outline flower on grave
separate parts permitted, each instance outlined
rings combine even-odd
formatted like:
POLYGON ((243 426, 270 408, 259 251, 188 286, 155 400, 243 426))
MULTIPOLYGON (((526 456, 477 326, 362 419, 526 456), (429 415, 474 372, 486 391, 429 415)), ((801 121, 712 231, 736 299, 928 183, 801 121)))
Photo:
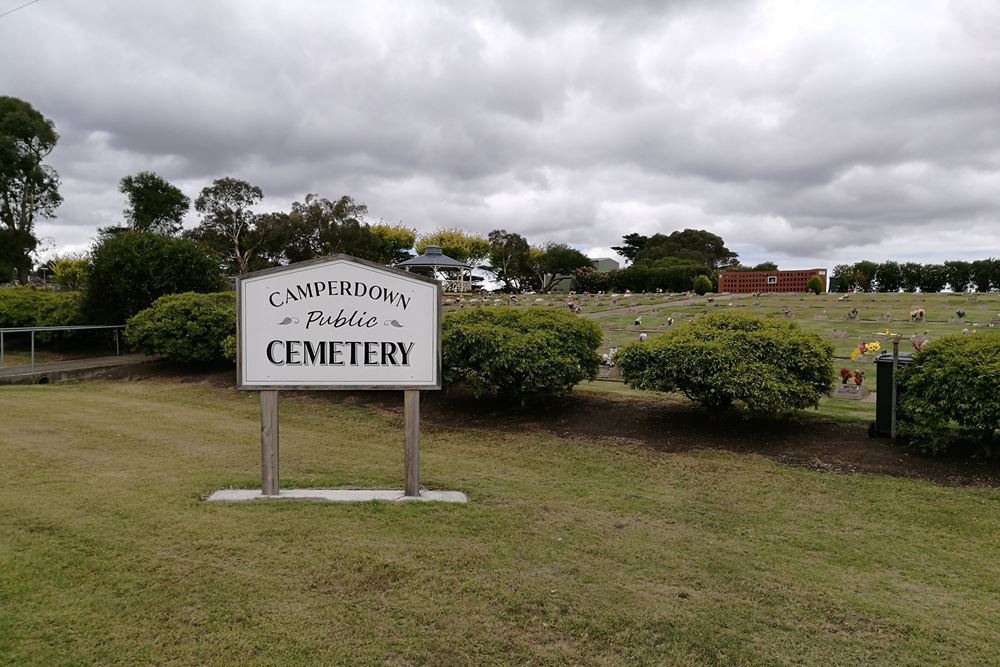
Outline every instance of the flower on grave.
POLYGON ((861 342, 851 353, 851 359, 852 361, 856 360, 859 356, 879 351, 881 348, 881 344, 877 341, 873 341, 871 342, 861 342))
POLYGON ((924 308, 916 308, 911 310, 910 314, 911 320, 922 319, 925 317, 925 312, 924 308))
POLYGON ((842 384, 847 384, 849 380, 853 378, 853 371, 850 369, 845 367, 840 370, 840 375, 842 380, 842 384))
POLYGON ((853 377, 854 383, 857 385, 861 385, 864 377, 864 372, 857 368, 854 372, 853 377))

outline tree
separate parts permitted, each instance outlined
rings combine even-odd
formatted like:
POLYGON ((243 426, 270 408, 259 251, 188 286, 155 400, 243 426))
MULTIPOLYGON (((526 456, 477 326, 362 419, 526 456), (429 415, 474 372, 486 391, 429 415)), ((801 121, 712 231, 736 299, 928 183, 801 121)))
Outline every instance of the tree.
POLYGON ((490 232, 488 238, 490 250, 488 256, 489 266, 485 268, 495 276, 503 285, 505 289, 519 291, 523 283, 532 278, 530 248, 526 239, 520 235, 500 229, 490 232))
POLYGON ((849 265, 843 264, 835 266, 831 272, 829 288, 831 292, 848 292, 852 287, 853 274, 849 265))
POLYGON ((686 229, 682 231, 676 231, 667 236, 656 234, 647 239, 641 250, 636 255, 635 260, 648 259, 653 260, 670 257, 702 262, 710 274, 737 264, 738 254, 729 250, 721 237, 704 230, 686 229))
POLYGON ((923 267, 920 263, 908 262, 901 265, 902 281, 903 289, 907 292, 916 292, 920 284, 923 267))
POLYGON ((874 290, 876 277, 879 266, 876 262, 868 260, 863 260, 855 263, 853 267, 855 284, 857 289, 864 292, 870 292, 874 290))
POLYGON ((971 262, 961 261, 948 261, 944 263, 947 281, 952 291, 957 292, 965 292, 973 281, 973 271, 971 262))
POLYGON ((26 283, 32 264, 30 255, 37 245, 34 227, 36 219, 53 217, 62 199, 58 191, 59 179, 56 170, 42 163, 56 145, 58 137, 53 124, 28 103, 16 98, 0 96, 0 227, 6 232, 0 240, 0 254, 8 259, 16 270, 19 282, 26 283))
POLYGON ((620 246, 615 246, 611 248, 620 255, 630 261, 635 261, 638 254, 644 247, 649 239, 645 236, 635 233, 631 233, 622 237, 624 243, 620 246))
POLYGON ((940 264, 926 264, 922 268, 919 286, 922 293, 936 293, 943 290, 948 281, 946 267, 940 264))
POLYGON ((51 278, 53 282, 69 290, 79 290, 84 288, 90 268, 90 259, 86 257, 71 257, 56 257, 48 263, 51 269, 51 278))
POLYGON ((1000 260, 987 259, 972 261, 971 268, 971 280, 977 292, 989 292, 993 288, 1000 288, 1000 281, 997 280, 998 274, 994 272, 994 265, 1000 266, 1000 260))
POLYGON ((749 270, 754 271, 778 271, 778 266, 775 262, 771 261, 766 261, 756 265, 749 270))
POLYGON ((530 256, 531 271, 533 275, 533 284, 541 293, 547 293, 562 282, 571 280, 575 271, 581 268, 593 266, 591 260, 583 254, 565 244, 550 243, 543 249, 532 249, 530 256))
POLYGON ((433 232, 422 235, 417 239, 415 248, 417 252, 423 254, 428 246, 437 246, 441 248, 443 254, 476 267, 486 259, 490 251, 490 245, 487 239, 477 235, 467 234, 459 229, 438 229, 433 232))
POLYGON ((818 295, 818 294, 822 293, 824 287, 823 283, 823 279, 817 275, 813 275, 807 282, 806 289, 818 295))
POLYGON ((303 202, 294 202, 286 221, 286 229, 281 233, 285 247, 285 255, 288 262, 296 262, 339 253, 344 253, 373 261, 382 261, 387 249, 382 237, 376 234, 364 220, 367 215, 367 207, 346 195, 332 202, 315 194, 307 194, 303 202))
POLYGON ((256 216, 250 209, 264 197, 260 188, 242 180, 227 177, 213 181, 212 185, 204 188, 195 202, 196 209, 203 218, 198 227, 189 233, 190 237, 204 243, 220 255, 229 272, 246 273, 256 256, 257 250, 267 239, 265 235, 258 232, 256 225, 256 216))
POLYGON ((896 261, 887 261, 878 265, 876 272, 876 278, 877 288, 879 292, 898 292, 903 285, 903 275, 901 266, 896 261))
POLYGON ((151 171, 141 171, 135 175, 123 177, 119 184, 119 191, 126 196, 127 205, 123 213, 131 229, 165 235, 173 235, 179 232, 182 226, 182 221, 190 206, 190 199, 179 189, 151 171))
POLYGON ((390 265, 406 260, 411 256, 410 251, 414 246, 416 238, 415 230, 404 227, 402 224, 390 225, 386 223, 381 223, 370 226, 371 231, 381 242, 378 261, 383 264, 390 265))
POLYGON ((219 265, 208 249, 192 240, 163 236, 146 232, 127 231, 101 238, 92 253, 92 261, 84 294, 84 308, 87 315, 95 323, 120 324, 133 315, 148 307, 160 296, 187 291, 200 292, 214 292, 224 287, 219 265))
POLYGON ((697 294, 702 295, 706 294, 708 292, 712 291, 713 287, 711 279, 705 275, 698 275, 693 281, 693 289, 697 294))

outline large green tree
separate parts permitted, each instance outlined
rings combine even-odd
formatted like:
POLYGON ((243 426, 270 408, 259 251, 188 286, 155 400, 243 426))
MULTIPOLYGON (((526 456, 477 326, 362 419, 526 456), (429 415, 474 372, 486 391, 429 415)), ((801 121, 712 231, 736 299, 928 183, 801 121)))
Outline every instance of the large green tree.
POLYGON ((571 280, 576 270, 581 268, 593 266, 590 259, 577 250, 572 248, 565 244, 550 243, 543 249, 534 249, 530 254, 530 266, 532 274, 532 285, 541 292, 547 293, 560 284, 571 280))
POLYGON ((260 249, 268 239, 257 226, 257 215, 250 209, 263 199, 263 192, 259 187, 242 180, 227 177, 213 181, 212 185, 204 188, 195 202, 196 209, 201 215, 201 222, 188 236, 207 245, 221 257, 222 263, 230 273, 245 273, 252 268, 260 249))
POLYGON ((63 200, 58 191, 59 179, 55 170, 43 162, 57 144, 58 136, 53 123, 25 101, 12 97, 0 96, 0 228, 4 233, 0 235, 0 263, 6 262, 16 270, 19 282, 26 282, 32 265, 31 254, 39 243, 35 233, 35 223, 38 218, 53 217, 56 209, 63 200))
POLYGON ((308 193, 302 202, 294 202, 287 218, 287 225, 283 232, 285 247, 285 261, 296 262, 339 253, 343 253, 374 261, 382 261, 387 249, 383 236, 376 234, 366 222, 367 206, 346 195, 334 201, 308 193))
POLYGON ((532 276, 531 263, 531 249, 527 241, 523 236, 500 229, 492 231, 488 236, 489 248, 488 258, 489 266, 484 268, 493 274, 497 280, 501 282, 506 290, 520 291, 526 283, 530 281, 532 276))
POLYGON ((406 260, 412 256, 410 251, 414 246, 416 239, 415 230, 406 227, 401 224, 390 224, 382 222, 370 226, 370 231, 381 241, 377 261, 383 264, 390 265, 406 260))
POLYGON ((630 261, 635 261, 639 252, 640 253, 650 238, 636 233, 631 233, 623 236, 623 245, 611 247, 618 254, 630 261))
POLYGON ((119 184, 119 191, 126 196, 127 205, 123 212, 128 224, 134 230, 172 236, 181 230, 183 217, 190 208, 190 200, 181 190, 153 172, 149 171, 142 171, 137 174, 123 177, 119 184))
POLYGON ((490 250, 489 241, 481 236, 466 233, 459 229, 438 229, 432 232, 424 234, 418 237, 415 248, 418 253, 424 253, 427 246, 437 246, 442 249, 442 253, 459 261, 475 266, 479 265, 488 257, 490 250))
POLYGON ((673 232, 669 235, 655 234, 647 239, 633 258, 638 261, 644 259, 654 260, 666 258, 674 258, 701 262, 711 273, 737 265, 738 254, 728 249, 720 236, 704 230, 684 229, 686 230, 673 232))

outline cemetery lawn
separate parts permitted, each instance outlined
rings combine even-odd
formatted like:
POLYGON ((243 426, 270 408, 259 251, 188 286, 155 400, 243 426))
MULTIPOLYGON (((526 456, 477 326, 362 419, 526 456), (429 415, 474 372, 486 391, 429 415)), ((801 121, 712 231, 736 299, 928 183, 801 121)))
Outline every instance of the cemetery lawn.
MULTIPOLYGON (((761 456, 720 451, 664 452, 627 442, 473 423, 429 423, 423 431, 422 470, 426 487, 466 491, 470 505, 277 503, 210 505, 202 499, 214 489, 259 484, 258 396, 204 383, 167 379, 0 388, 2 477, 0 488, 0 665, 623 665, 996 665, 1000 590, 1000 490, 880 476, 831 474, 784 465, 761 456)), ((282 483, 299 487, 400 487, 401 416, 369 405, 299 397, 282 401, 282 483)))

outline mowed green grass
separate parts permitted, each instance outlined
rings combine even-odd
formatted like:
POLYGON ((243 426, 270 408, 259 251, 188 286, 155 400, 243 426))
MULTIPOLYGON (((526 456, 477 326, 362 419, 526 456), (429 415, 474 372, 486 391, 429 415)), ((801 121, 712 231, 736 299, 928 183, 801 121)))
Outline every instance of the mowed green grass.
MULTIPOLYGON (((1 388, 0 581, 0 664, 5 665, 845 665, 996 665, 1000 590, 1000 494, 997 490, 945 488, 930 483, 874 476, 839 476, 783 466, 763 458, 722 453, 664 454, 620 443, 567 439, 526 430, 424 427, 422 456, 423 478, 428 488, 465 490, 470 505, 268 503, 217 505, 202 500, 214 488, 256 486, 259 472, 258 397, 206 384, 149 381, 1 388)), ((401 417, 368 409, 295 398, 282 401, 282 481, 288 486, 396 487, 401 479, 401 417)))

